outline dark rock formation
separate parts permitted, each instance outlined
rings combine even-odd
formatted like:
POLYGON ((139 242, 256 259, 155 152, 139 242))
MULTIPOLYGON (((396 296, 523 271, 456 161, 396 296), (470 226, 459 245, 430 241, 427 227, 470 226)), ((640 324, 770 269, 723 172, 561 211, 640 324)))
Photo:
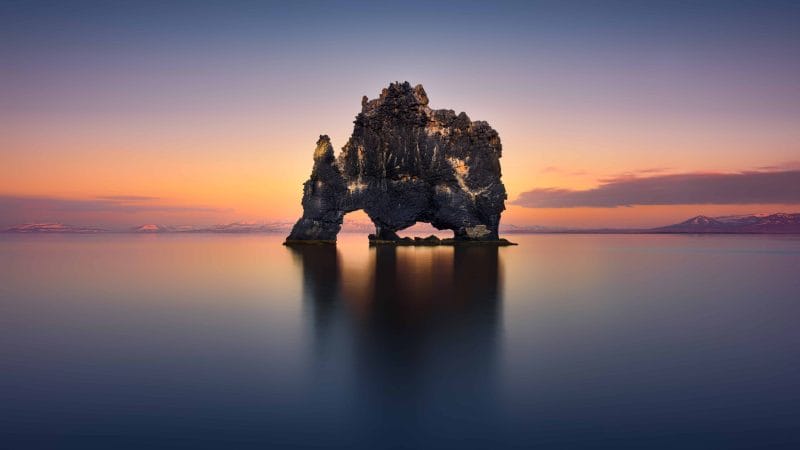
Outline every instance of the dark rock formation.
POLYGON ((335 242, 345 213, 363 209, 376 226, 375 241, 398 241, 396 232, 420 222, 431 223, 435 228, 454 230, 454 241, 479 241, 498 242, 498 227, 507 194, 501 180, 501 145, 498 133, 483 121, 471 121, 465 113, 456 114, 453 110, 432 110, 428 105, 428 98, 422 86, 413 87, 407 82, 390 84, 375 100, 362 99, 362 111, 356 117, 352 135, 336 159, 328 136, 320 136, 314 154, 314 166, 309 180, 305 182, 302 202, 304 213, 292 230, 286 242, 335 242))

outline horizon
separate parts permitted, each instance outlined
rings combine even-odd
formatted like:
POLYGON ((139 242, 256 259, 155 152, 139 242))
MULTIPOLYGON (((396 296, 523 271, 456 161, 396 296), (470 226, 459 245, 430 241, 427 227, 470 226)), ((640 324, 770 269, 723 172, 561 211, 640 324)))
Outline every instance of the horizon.
MULTIPOLYGON (((797 211, 800 203, 800 129, 800 34, 796 27, 800 6, 784 2, 711 2, 681 8, 665 1, 640 5, 617 2, 573 8, 555 2, 437 5, 410 2, 403 10, 361 2, 296 5, 203 2, 160 5, 152 1, 110 6, 101 2, 23 2, 0 5, 0 53, 8 63, 0 84, 0 146, 4 162, 0 170, 0 228, 43 221, 119 229, 149 223, 204 226, 237 222, 290 222, 301 216, 300 198, 318 135, 329 134, 337 153, 347 140, 363 94, 372 99, 392 80, 423 84, 434 107, 466 112, 472 120, 485 120, 499 132, 503 145, 503 180, 509 194, 502 223, 523 226, 587 228, 649 228, 678 222, 697 215, 717 216, 797 211), (380 26, 387 15, 407 21, 400 30, 380 26)), ((345 220, 364 220, 359 211, 345 220)))
MULTIPOLYGON (((197 232, 245 233, 252 232, 284 233, 290 231, 295 221, 236 221, 227 223, 218 223, 205 225, 191 224, 168 225, 155 223, 145 223, 122 227, 109 228, 88 224, 77 225, 58 222, 36 222, 22 223, 1 229, 0 232, 19 232, 26 229, 53 233, 62 232, 72 232, 77 229, 83 230, 88 233, 103 232, 115 233, 142 232, 170 233, 197 232)), ((772 213, 756 213, 716 216, 698 215, 690 217, 675 223, 661 224, 654 227, 622 228, 608 227, 586 228, 533 225, 521 225, 510 223, 500 224, 500 230, 506 233, 588 232, 617 231, 645 232, 689 222, 698 219, 712 219, 717 220, 755 218, 767 218, 775 216, 800 216, 800 212, 776 212, 772 213)), ((356 218, 349 214, 342 223, 341 233, 368 233, 372 231, 373 224, 365 214, 356 218)), ((402 231, 402 235, 439 234, 448 230, 438 230, 428 223, 420 222, 402 231)), ((760 231, 765 234, 771 231, 760 231)))

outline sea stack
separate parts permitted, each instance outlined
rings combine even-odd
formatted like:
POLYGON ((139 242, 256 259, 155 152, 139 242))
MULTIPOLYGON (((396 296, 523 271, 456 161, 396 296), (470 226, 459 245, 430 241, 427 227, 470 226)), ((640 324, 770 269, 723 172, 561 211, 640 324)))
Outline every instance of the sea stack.
POLYGON ((314 165, 309 179, 305 182, 302 201, 303 213, 286 240, 286 244, 319 243, 334 243, 346 213, 362 209, 374 223, 376 230, 369 238, 376 243, 401 243, 396 232, 420 222, 429 223, 439 230, 454 230, 454 239, 443 239, 441 243, 509 243, 498 236, 498 228, 507 193, 501 179, 500 159, 502 150, 499 134, 485 121, 473 121, 463 112, 458 114, 448 109, 432 110, 424 87, 397 82, 384 89, 377 99, 362 98, 361 111, 356 117, 352 134, 337 158, 327 135, 320 136, 313 154, 314 165))

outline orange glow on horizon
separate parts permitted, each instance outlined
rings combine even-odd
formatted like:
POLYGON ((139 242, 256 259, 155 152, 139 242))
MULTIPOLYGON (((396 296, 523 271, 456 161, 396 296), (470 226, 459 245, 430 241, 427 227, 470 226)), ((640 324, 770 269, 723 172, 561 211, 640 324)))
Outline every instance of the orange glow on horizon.
MULTIPOLYGON (((123 223, 207 224, 240 221, 294 221, 301 215, 302 184, 310 174, 314 144, 320 132, 330 134, 338 151, 352 130, 353 105, 340 105, 340 109, 319 118, 320 125, 310 126, 274 110, 265 110, 239 120, 215 121, 202 116, 182 119, 170 127, 142 118, 128 125, 97 117, 72 117, 37 131, 34 118, 13 119, 0 139, 4 159, 0 171, 0 195, 92 199, 101 196, 128 195, 158 197, 151 203, 165 210, 111 217, 108 213, 84 213, 79 224, 101 221, 123 223)), ((770 125, 776 132, 770 135, 745 130, 722 133, 723 124, 708 123, 703 126, 683 122, 669 133, 642 120, 626 122, 604 117, 568 119, 563 115, 532 112, 521 116, 510 111, 497 116, 472 115, 475 120, 487 120, 499 131, 503 144, 503 179, 510 197, 503 220, 505 224, 586 227, 638 227, 663 225, 699 214, 706 215, 792 211, 793 205, 685 205, 621 208, 575 208, 529 209, 510 204, 522 192, 535 188, 588 189, 607 179, 629 172, 645 175, 699 171, 735 172, 792 160, 792 135, 779 123, 770 125), (766 142, 772 150, 768 159, 753 150, 759 141, 766 142)), ((464 98, 459 103, 479 113, 481 108, 464 98)), ((73 217, 52 217, 59 221, 76 221, 73 217)), ((434 108, 439 104, 433 91, 434 108)))

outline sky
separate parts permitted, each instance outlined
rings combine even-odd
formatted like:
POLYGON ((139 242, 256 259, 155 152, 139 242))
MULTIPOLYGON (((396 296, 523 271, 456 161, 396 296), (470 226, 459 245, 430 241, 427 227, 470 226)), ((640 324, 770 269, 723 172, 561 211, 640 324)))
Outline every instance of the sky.
POLYGON ((301 215, 302 184, 309 175, 315 143, 320 134, 329 134, 336 150, 345 144, 364 94, 373 99, 393 80, 425 85, 432 107, 466 111, 472 120, 487 120, 501 135, 503 180, 510 195, 502 223, 569 227, 643 227, 670 224, 698 214, 716 215, 800 211, 800 2, 734 1, 373 2, 159 1, 0 1, 0 228, 27 222, 52 222, 122 228, 147 223, 170 225, 294 221, 301 215))

